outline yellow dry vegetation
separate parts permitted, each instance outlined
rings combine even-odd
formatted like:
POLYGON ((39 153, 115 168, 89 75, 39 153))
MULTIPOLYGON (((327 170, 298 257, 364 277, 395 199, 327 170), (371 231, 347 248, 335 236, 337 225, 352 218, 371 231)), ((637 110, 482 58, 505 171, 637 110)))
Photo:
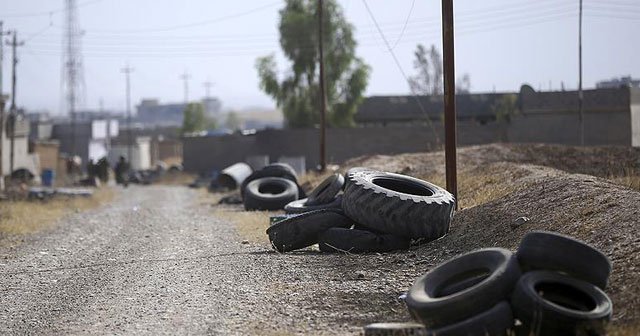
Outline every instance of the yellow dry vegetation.
POLYGON ((225 220, 234 224, 238 233, 242 239, 254 243, 264 243, 269 244, 269 240, 265 230, 269 227, 269 217, 278 214, 278 212, 260 211, 245 211, 242 209, 235 209, 219 206, 214 209, 215 217, 225 220))
POLYGON ((79 211, 94 208, 111 200, 115 194, 112 188, 104 187, 105 188, 96 189, 92 197, 58 198, 48 201, 43 202, 37 201, 12 201, 0 202, 0 236, 5 235, 25 235, 33 233, 52 227, 57 220, 68 214, 79 211))

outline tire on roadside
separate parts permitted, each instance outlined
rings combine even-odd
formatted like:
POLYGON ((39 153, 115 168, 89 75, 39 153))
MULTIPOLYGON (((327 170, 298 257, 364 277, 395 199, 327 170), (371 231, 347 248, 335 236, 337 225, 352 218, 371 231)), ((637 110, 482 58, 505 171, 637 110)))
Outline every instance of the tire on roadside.
POLYGON ((316 205, 320 205, 329 203, 333 201, 338 194, 342 190, 345 181, 344 177, 340 174, 336 173, 331 175, 325 179, 315 188, 310 192, 307 198, 306 204, 311 206, 316 205))
POLYGON ((523 271, 536 270, 551 270, 566 273, 574 277, 591 283, 602 289, 606 288, 612 266, 608 258, 601 252, 583 242, 567 236, 552 232, 540 231, 533 231, 526 234, 522 240, 516 254, 523 271))
POLYGON ((570 277, 557 272, 545 271, 532 271, 524 274, 517 283, 511 298, 511 304, 515 317, 523 323, 519 330, 526 334, 533 333, 537 335, 604 335, 606 325, 612 315, 612 303, 605 293, 599 288, 591 283, 570 277))
POLYGON ((436 329, 465 320, 490 309, 500 302, 507 299, 520 275, 520 270, 517 260, 509 250, 498 248, 487 248, 460 255, 436 267, 417 279, 409 291, 405 301, 411 315, 429 329, 436 329), (477 282, 469 283, 467 288, 459 288, 459 291, 442 295, 442 290, 470 278, 476 278, 477 282))
MULTIPOLYGON (((269 165, 268 165, 259 170, 253 171, 241 184, 240 188, 241 196, 244 197, 244 193, 246 188, 249 183, 257 179, 267 177, 275 177, 284 178, 294 182, 297 186, 297 175, 294 169, 290 165, 283 163, 274 163, 269 165)), ((301 198, 304 192, 305 191, 300 192, 302 189, 298 187, 298 193, 301 198)))
POLYGON ((310 246, 318 242, 319 235, 330 228, 339 227, 347 228, 353 225, 353 221, 345 215, 341 210, 319 210, 308 212, 289 218, 280 221, 268 228, 266 232, 274 249, 279 252, 288 252, 310 246))
POLYGON ((245 210, 278 210, 283 209, 285 205, 297 199, 298 197, 298 190, 297 186, 294 182, 287 179, 275 177, 265 177, 250 182, 246 187, 243 201, 245 210))
POLYGON ((294 214, 301 213, 318 210, 329 209, 335 209, 342 210, 342 195, 339 195, 329 203, 318 205, 307 205, 307 198, 300 199, 289 203, 283 208, 287 214, 294 214))
POLYGON ((407 250, 410 246, 410 241, 409 239, 387 234, 378 234, 368 231, 344 228, 332 228, 327 230, 319 236, 318 242, 320 250, 324 252, 343 252, 356 253, 379 252, 387 252, 399 250, 407 250))
POLYGON ((427 334, 431 336, 457 336, 461 335, 468 336, 484 336, 488 335, 495 336, 502 336, 509 335, 514 326, 514 317, 510 306, 507 301, 502 301, 486 311, 480 313, 462 321, 455 323, 436 329, 428 330, 427 334))
POLYGON ((452 194, 440 187, 422 180, 404 175, 368 170, 358 170, 349 174, 347 186, 344 192, 343 207, 346 214, 359 224, 377 232, 382 232, 412 239, 420 239, 425 242, 434 240, 445 235, 448 231, 455 207, 455 200, 452 194))

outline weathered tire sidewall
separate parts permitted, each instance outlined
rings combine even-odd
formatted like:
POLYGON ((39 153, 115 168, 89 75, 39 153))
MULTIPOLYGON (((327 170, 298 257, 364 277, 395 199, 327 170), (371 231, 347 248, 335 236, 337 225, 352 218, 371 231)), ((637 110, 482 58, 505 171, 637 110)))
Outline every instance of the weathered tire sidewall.
POLYGON ((542 335, 595 335, 603 335, 606 324, 612 313, 612 303, 606 294, 599 288, 591 283, 570 277, 556 272, 544 271, 532 271, 524 274, 517 283, 510 301, 515 317, 524 324, 519 328, 522 332, 534 331, 542 335), (539 295, 536 286, 541 283, 552 284, 561 284, 565 286, 570 286, 589 296, 595 302, 595 308, 590 311, 581 311, 568 308, 551 302, 539 295))
POLYGON ((516 255, 523 270, 552 270, 567 273, 577 278, 591 283, 602 289, 606 288, 611 270, 611 263, 603 253, 583 242, 570 237, 553 232, 539 231, 533 231, 526 234, 521 242, 516 255))
POLYGON ((480 313, 468 319, 437 329, 428 330, 427 334, 431 336, 484 336, 488 335, 495 336, 500 336, 507 335, 509 331, 514 328, 514 317, 510 306, 507 301, 502 301, 486 311, 480 313))
MULTIPOLYGON (((263 167, 262 169, 252 172, 242 183, 240 187, 241 196, 244 197, 244 192, 248 184, 253 181, 260 178, 269 177, 278 177, 287 179, 292 181, 297 184, 297 176, 294 170, 289 165, 276 163, 263 167)), ((301 190, 299 187, 298 193, 301 194, 301 190)))
POLYGON ((501 301, 507 300, 508 297, 521 274, 517 260, 509 250, 498 248, 489 248, 475 251, 458 256, 436 267, 417 279, 409 291, 405 302, 412 316, 429 328, 438 328, 467 319, 491 308, 501 301), (452 279, 459 277, 459 281, 465 279, 463 275, 472 276, 472 271, 482 270, 483 268, 489 272, 489 276, 480 282, 468 288, 446 296, 438 297, 438 291, 451 284, 452 279))
POLYGON ((320 205, 324 204, 329 203, 334 200, 337 195, 342 189, 345 181, 343 175, 335 173, 325 179, 315 188, 310 192, 307 198, 306 204, 311 206, 314 205, 320 205))
POLYGON ((433 184, 409 176, 363 169, 349 173, 347 186, 344 192, 343 207, 345 213, 357 222, 373 231, 387 233, 413 239, 420 239, 426 241, 434 240, 445 235, 448 231, 455 207, 455 198, 445 190, 433 184), (417 195, 399 192, 376 185, 373 181, 382 179, 391 180, 400 180, 404 184, 409 184, 425 192, 429 191, 432 195, 417 195))
POLYGON ((287 214, 296 214, 303 213, 311 211, 327 209, 337 209, 342 210, 342 195, 338 195, 334 200, 329 203, 325 204, 312 206, 307 204, 306 198, 293 201, 287 204, 284 209, 287 214))
POLYGON ((335 227, 350 227, 353 223, 351 219, 344 215, 343 211, 337 210, 318 210, 301 214, 278 222, 268 228, 266 232, 274 249, 280 252, 287 252, 310 246, 318 242, 319 235, 329 229, 335 227))
POLYGON ((245 191, 245 196, 243 202, 246 210, 277 210, 282 209, 289 203, 297 199, 298 197, 298 192, 297 185, 293 182, 287 179, 275 177, 266 177, 264 178, 256 179, 248 184, 245 191), (266 184, 279 184, 284 190, 283 192, 276 194, 272 194, 260 193, 259 188, 266 184))

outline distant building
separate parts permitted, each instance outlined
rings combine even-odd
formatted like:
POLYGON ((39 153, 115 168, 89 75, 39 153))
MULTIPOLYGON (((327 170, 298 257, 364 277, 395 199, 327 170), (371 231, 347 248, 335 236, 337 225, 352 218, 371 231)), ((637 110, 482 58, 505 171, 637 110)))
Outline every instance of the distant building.
POLYGON ((611 88, 629 87, 636 88, 640 88, 640 79, 634 79, 630 76, 623 77, 616 78, 609 80, 600 81, 596 83, 596 88, 600 89, 611 88))
MULTIPOLYGON (((134 120, 146 128, 149 127, 181 127, 183 122, 184 111, 187 105, 186 103, 175 103, 161 104, 158 99, 143 99, 137 107, 137 113, 134 120)), ((206 98, 201 101, 207 116, 213 118, 218 118, 221 110, 221 102, 215 98, 206 98)))
POLYGON ((110 149, 110 139, 119 135, 119 122, 116 120, 98 120, 76 121, 75 126, 68 120, 55 122, 52 124, 51 139, 58 140, 60 144, 60 152, 69 155, 73 154, 77 155, 81 158, 84 166, 90 160, 96 161, 107 156, 110 149))

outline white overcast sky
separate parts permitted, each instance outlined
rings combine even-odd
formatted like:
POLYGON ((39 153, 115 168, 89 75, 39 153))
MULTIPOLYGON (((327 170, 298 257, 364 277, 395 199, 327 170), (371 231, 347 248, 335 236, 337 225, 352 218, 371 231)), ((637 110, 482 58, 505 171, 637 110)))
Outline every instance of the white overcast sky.
MULTIPOLYGON (((133 105, 143 98, 157 98, 165 102, 183 101, 183 83, 179 77, 185 70, 190 73, 190 98, 197 98, 205 95, 203 83, 208 80, 215 83, 211 93, 220 98, 226 108, 242 108, 250 106, 274 107, 273 101, 259 90, 254 64, 257 57, 276 52, 282 72, 287 65, 279 50, 277 26, 279 9, 283 7, 283 1, 163 0, 78 0, 79 23, 84 32, 82 43, 85 82, 84 107, 96 110, 102 98, 105 109, 125 110, 125 82, 121 68, 128 62, 135 70, 131 77, 133 105)), ((559 88, 562 81, 568 89, 576 88, 578 77, 577 47, 578 25, 578 0, 456 0, 456 74, 470 73, 473 92, 502 91, 517 91, 522 83, 528 83, 537 89, 559 88)), ((46 109, 58 114, 61 104, 61 61, 64 20, 64 0, 0 0, 0 17, 6 29, 16 29, 20 40, 26 40, 24 46, 19 48, 18 87, 17 104, 31 110, 46 109)), ((593 87, 596 81, 625 75, 640 76, 640 3, 636 0, 584 0, 584 82, 586 87, 593 87)), ((413 52, 417 43, 441 45, 440 0, 368 0, 368 4, 407 75, 412 75, 413 52)), ((370 18, 362 0, 340 0, 347 18, 355 27, 359 45, 357 52, 372 68, 367 95, 408 94, 408 86, 370 18)), ((5 93, 10 90, 10 49, 4 45, 3 86, 5 93)))

